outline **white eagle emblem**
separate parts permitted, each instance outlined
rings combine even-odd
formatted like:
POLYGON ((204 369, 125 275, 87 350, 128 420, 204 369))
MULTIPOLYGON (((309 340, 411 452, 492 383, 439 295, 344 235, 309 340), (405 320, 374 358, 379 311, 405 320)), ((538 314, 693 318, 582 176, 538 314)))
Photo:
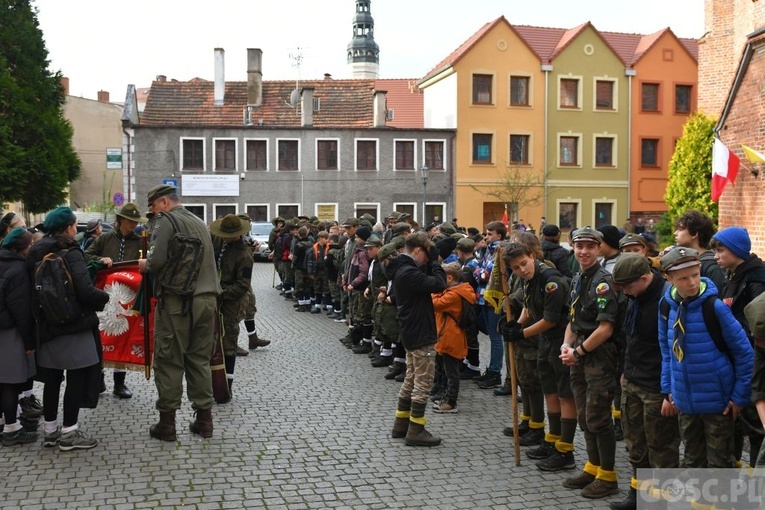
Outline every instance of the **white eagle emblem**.
POLYGON ((111 336, 118 336, 128 331, 129 327, 129 323, 126 317, 133 314, 129 307, 135 299, 137 292, 133 290, 128 286, 118 282, 104 285, 104 291, 109 294, 109 300, 103 311, 97 313, 99 320, 99 330, 111 336))

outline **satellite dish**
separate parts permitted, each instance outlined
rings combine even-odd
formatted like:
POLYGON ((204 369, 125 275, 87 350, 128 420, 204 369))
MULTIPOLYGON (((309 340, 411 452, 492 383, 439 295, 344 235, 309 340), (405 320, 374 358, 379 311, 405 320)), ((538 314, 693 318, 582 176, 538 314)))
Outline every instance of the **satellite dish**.
POLYGON ((290 99, 290 104, 293 108, 297 105, 299 97, 298 96, 299 94, 297 89, 295 89, 291 92, 290 99))

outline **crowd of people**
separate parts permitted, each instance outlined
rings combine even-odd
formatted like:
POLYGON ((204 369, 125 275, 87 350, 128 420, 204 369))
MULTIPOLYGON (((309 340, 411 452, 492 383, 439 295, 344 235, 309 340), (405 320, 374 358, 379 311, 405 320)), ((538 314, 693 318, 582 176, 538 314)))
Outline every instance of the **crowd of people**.
POLYGON ((276 219, 269 243, 281 293, 298 311, 319 314, 348 325, 348 333, 339 340, 355 354, 368 354, 372 367, 389 367, 384 377, 401 382, 391 435, 411 446, 438 446, 442 440, 424 428, 429 399, 435 413, 457 413, 460 381, 473 380, 480 389, 493 389, 497 395, 511 395, 510 364, 514 366, 522 401, 521 423, 511 423, 502 433, 515 437, 540 470, 552 472, 576 469, 578 456, 582 470, 561 483, 591 499, 617 494, 616 441, 626 441, 632 475, 627 498, 610 506, 615 509, 636 509, 639 489, 661 499, 662 493, 638 478, 640 468, 732 468, 741 465, 745 437, 749 437, 749 465, 764 465, 765 453, 761 453, 765 415, 765 380, 762 375, 765 333, 765 263, 751 251, 751 240, 745 227, 728 227, 717 232, 711 219, 699 211, 688 211, 675 221, 674 244, 659 252, 654 236, 646 233, 642 223, 630 233, 611 225, 573 229, 569 233, 570 249, 561 245, 561 229, 544 221, 540 234, 493 220, 483 230, 458 228, 456 221, 421 227, 406 214, 394 212, 381 223, 367 215, 338 224, 311 218, 276 219), (488 363, 480 369, 478 332, 488 335, 488 363), (584 438, 585 452, 575 455, 574 439, 578 428, 584 438))

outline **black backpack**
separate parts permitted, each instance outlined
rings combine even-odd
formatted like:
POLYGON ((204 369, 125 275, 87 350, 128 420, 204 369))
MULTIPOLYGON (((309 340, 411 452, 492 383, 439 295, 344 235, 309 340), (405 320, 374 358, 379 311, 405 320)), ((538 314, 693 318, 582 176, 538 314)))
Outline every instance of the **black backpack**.
POLYGON ((194 294, 198 277, 202 264, 204 247, 201 239, 189 235, 180 231, 176 220, 171 212, 166 212, 162 214, 169 220, 175 232, 168 245, 167 262, 157 274, 156 280, 161 286, 162 290, 179 296, 190 297, 194 294))
POLYGON ((37 318, 43 318, 52 326, 60 326, 72 323, 84 314, 76 296, 72 277, 64 257, 69 250, 62 250, 57 252, 46 254, 41 261, 36 263, 34 273, 34 280, 35 314, 37 318))
POLYGON ((456 322, 460 329, 461 329, 465 332, 467 337, 470 338, 478 335, 478 319, 475 306, 463 297, 460 296, 462 306, 462 310, 459 318, 455 319, 451 314, 447 314, 450 318, 456 322))
MULTIPOLYGON (((724 339, 720 323, 715 311, 715 302, 720 298, 713 296, 702 302, 702 313, 705 325, 718 350, 725 354, 730 359, 732 367, 734 365, 730 355, 728 346, 724 339)), ((668 321, 670 306, 665 297, 663 296, 660 302, 660 313, 663 321, 668 321)))

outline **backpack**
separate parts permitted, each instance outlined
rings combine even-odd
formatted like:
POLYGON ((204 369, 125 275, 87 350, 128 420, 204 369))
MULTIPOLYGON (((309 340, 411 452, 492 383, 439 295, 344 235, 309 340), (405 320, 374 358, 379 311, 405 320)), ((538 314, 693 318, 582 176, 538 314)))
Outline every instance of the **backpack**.
POLYGON ((178 223, 170 212, 166 212, 162 214, 169 220, 175 232, 168 245, 167 262, 157 274, 156 280, 161 286, 163 290, 180 296, 189 297, 194 295, 197 280, 202 264, 204 250, 202 240, 179 231, 178 223))
POLYGON ((54 253, 48 253, 35 265, 34 280, 35 313, 37 317, 43 317, 51 326, 62 326, 73 322, 83 316, 83 311, 76 296, 72 277, 64 257, 69 250, 65 249, 54 253))
POLYGON ((463 330, 468 338, 477 336, 478 332, 478 317, 474 305, 464 298, 465 297, 460 296, 462 307, 461 313, 459 318, 455 319, 451 314, 447 314, 451 319, 455 321, 461 330, 463 330))

